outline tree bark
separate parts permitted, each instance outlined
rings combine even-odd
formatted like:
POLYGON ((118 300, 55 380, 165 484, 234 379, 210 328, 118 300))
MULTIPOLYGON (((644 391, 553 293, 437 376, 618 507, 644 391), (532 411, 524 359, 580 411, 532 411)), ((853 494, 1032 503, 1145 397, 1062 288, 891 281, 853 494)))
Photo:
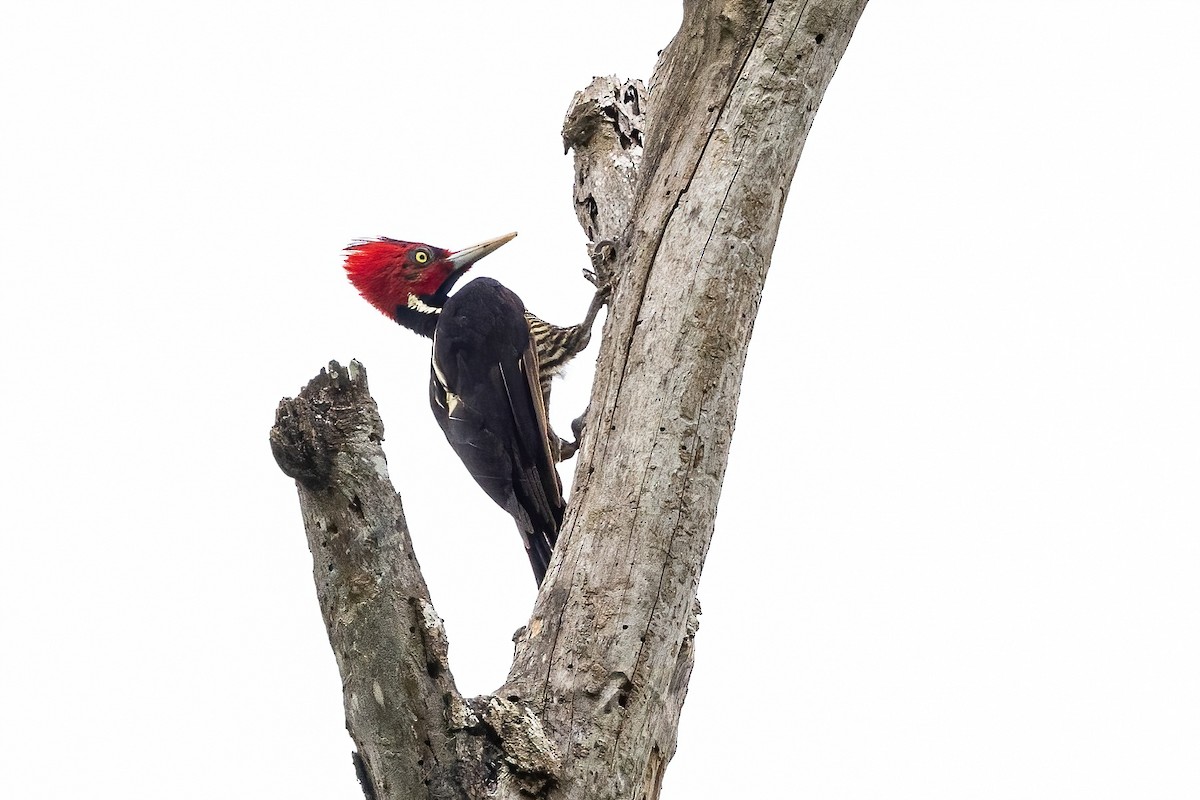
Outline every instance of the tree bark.
POLYGON ((612 240, 616 247, 593 255, 613 271, 616 287, 605 330, 567 519, 530 620, 519 635, 508 681, 492 696, 464 700, 455 688, 447 665, 445 635, 424 586, 380 446, 382 428, 361 367, 332 364, 295 399, 281 404, 271 444, 282 469, 297 480, 321 606, 343 680, 348 727, 359 749, 365 790, 380 798, 656 798, 675 746, 678 722, 690 675, 697 613, 696 589, 711 537, 735 419, 743 365, 785 201, 813 116, 867 0, 687 1, 681 29, 661 56, 649 88, 604 78, 577 95, 564 127, 564 142, 576 152, 576 210, 591 241, 612 240))

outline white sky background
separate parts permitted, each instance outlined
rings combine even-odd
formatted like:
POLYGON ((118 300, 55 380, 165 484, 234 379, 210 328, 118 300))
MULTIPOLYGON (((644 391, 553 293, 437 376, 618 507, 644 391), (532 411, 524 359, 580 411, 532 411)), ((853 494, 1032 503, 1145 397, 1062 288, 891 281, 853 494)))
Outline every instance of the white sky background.
MULTIPOLYGON (((875 2, 867 11, 820 111, 792 189, 756 331, 717 530, 703 582, 698 658, 665 800, 710 796, 848 798, 1192 798, 1200 796, 1200 127, 1197 123, 1200 10, 1194 2, 875 2)), ((0 14, 0 341, 4 341, 0 703, 0 792, 11 798, 360 798, 343 729, 340 684, 320 620, 292 482, 278 473, 266 442, 275 407, 331 358, 363 360, 387 425, 386 449, 465 693, 499 686, 535 591, 511 521, 478 490, 445 444, 426 406, 428 344, 389 323, 353 293, 341 270, 341 248, 354 237, 388 235, 457 248, 515 228, 522 236, 474 270, 503 280, 550 321, 575 322, 590 297, 559 127, 572 93, 598 74, 647 77, 678 23, 678 2, 597 3, 9 3, 0 14)), ((580 362, 554 396, 560 421, 583 408, 591 367, 580 362)))

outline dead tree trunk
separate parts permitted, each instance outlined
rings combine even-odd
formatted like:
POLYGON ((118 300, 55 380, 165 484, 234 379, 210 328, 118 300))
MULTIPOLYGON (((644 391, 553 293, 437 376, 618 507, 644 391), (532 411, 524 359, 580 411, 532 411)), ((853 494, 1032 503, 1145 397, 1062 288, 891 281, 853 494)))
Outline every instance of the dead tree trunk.
POLYGON ((270 437, 280 467, 297 480, 322 612, 343 679, 347 726, 358 747, 357 763, 368 795, 380 798, 656 798, 675 746, 677 726, 692 667, 697 584, 710 541, 734 423, 745 356, 785 200, 813 116, 867 1, 863 0, 686 0, 682 28, 661 56, 649 89, 602 79, 577 96, 564 127, 564 141, 577 152, 576 207, 589 239, 615 241, 617 285, 604 333, 586 431, 564 529, 506 682, 492 697, 461 698, 448 671, 446 639, 415 560, 399 499, 390 483, 382 450, 382 427, 360 366, 332 364, 294 399, 282 402, 270 437))

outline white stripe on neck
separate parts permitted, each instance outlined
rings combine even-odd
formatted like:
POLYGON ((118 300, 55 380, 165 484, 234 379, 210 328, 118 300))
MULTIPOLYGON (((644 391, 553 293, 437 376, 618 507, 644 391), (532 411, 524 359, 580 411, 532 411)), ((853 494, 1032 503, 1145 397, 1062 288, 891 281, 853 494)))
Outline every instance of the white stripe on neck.
POLYGON ((424 302, 417 296, 409 293, 407 303, 408 308, 424 314, 439 314, 442 309, 430 306, 424 302))

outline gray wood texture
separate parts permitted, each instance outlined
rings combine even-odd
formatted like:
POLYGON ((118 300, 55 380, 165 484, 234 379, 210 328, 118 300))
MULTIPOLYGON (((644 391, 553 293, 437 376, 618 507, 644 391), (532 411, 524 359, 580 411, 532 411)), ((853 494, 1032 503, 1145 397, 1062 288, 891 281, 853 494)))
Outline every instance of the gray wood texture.
MULTIPOLYGON (((658 798, 675 741, 693 661, 699 607, 695 592, 711 538, 735 420, 743 367, 784 204, 813 117, 867 0, 686 1, 681 29, 661 56, 648 90, 637 83, 600 78, 576 96, 563 128, 564 142, 576 158, 575 207, 590 241, 615 243, 592 254, 615 283, 564 529, 528 625, 519 632, 511 673, 492 697, 461 698, 448 669, 444 632, 425 588, 381 448, 382 427, 361 366, 330 364, 297 398, 282 402, 270 440, 280 467, 297 481, 320 604, 343 680, 347 725, 359 751, 368 796, 383 798, 658 798)), ((726 523, 724 535, 756 538, 764 534, 726 523)))

